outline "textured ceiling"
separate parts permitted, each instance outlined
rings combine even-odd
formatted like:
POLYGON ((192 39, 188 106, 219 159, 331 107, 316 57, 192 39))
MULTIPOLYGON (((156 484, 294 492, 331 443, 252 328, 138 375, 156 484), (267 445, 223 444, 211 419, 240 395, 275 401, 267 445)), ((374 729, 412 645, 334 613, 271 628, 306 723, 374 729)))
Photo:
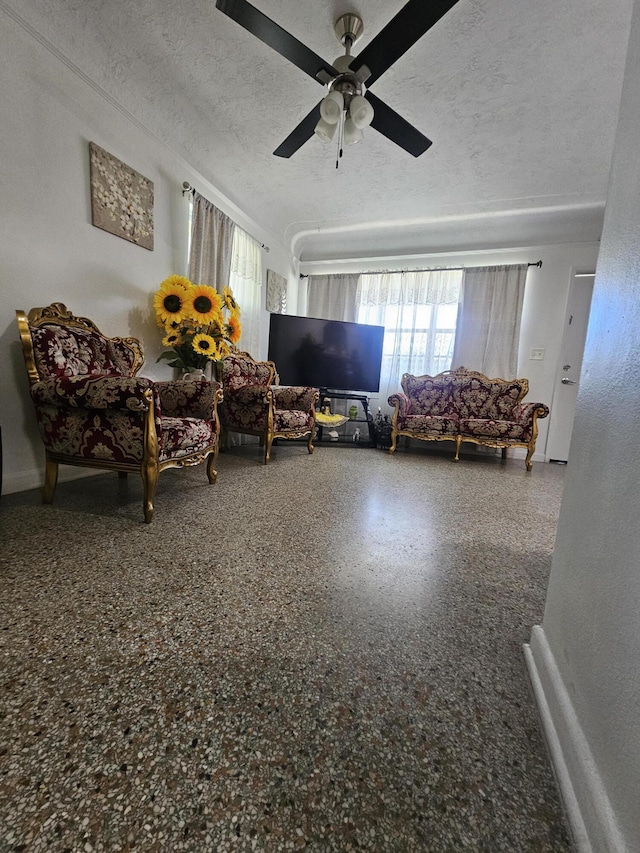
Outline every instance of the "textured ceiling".
MULTIPOLYGON (((194 166, 208 180, 303 259, 368 256, 599 238, 631 17, 631 0, 462 0, 374 84, 371 90, 433 141, 433 146, 417 160, 370 128, 360 144, 347 148, 339 170, 335 169, 335 148, 312 137, 290 160, 273 157, 272 152, 323 95, 323 87, 216 9, 214 0, 107 0, 2 0, 76 66, 194 166)), ((364 18, 365 34, 353 50, 356 55, 404 4, 402 0, 253 0, 254 5, 331 63, 343 51, 333 33, 333 21, 345 11, 355 11, 364 18)))

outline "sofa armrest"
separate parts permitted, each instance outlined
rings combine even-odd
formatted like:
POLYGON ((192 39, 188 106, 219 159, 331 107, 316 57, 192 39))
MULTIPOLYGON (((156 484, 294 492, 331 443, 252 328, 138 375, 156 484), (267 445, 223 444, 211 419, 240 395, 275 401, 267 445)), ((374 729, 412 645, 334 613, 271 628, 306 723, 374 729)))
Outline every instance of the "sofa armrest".
POLYGON ((549 416, 549 407, 545 404, 537 402, 530 402, 517 404, 514 408, 510 420, 519 424, 526 425, 538 418, 543 418, 549 416))
POLYGON ((162 415, 170 417, 192 417, 212 420, 215 416, 217 405, 222 399, 222 384, 216 381, 206 381, 171 380, 153 383, 158 393, 162 415))
POLYGON ((271 386, 275 408, 282 410, 298 410, 308 412, 312 410, 315 411, 315 403, 319 398, 319 393, 318 389, 307 386, 271 386))
POLYGON ((388 405, 395 407, 395 411, 392 417, 402 420, 410 413, 411 406, 409 398, 404 393, 396 393, 388 397, 388 405))
POLYGON ((31 395, 35 404, 56 406, 64 408, 83 408, 81 409, 143 411, 148 409, 154 398, 152 381, 144 378, 111 375, 56 376, 36 382, 31 388, 31 395))

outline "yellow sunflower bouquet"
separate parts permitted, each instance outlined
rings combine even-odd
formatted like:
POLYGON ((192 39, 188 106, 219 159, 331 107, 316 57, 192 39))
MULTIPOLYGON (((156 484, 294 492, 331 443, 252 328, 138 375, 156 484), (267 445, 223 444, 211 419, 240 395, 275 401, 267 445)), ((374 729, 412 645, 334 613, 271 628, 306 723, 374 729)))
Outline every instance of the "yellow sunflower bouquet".
POLYGON ((221 296, 214 288, 207 285, 196 285, 184 276, 173 275, 163 281, 154 296, 154 308, 158 325, 164 330, 163 346, 167 348, 156 361, 166 361, 171 367, 187 372, 205 368, 208 362, 221 360, 239 340, 241 335, 240 310, 229 287, 225 287, 221 296))

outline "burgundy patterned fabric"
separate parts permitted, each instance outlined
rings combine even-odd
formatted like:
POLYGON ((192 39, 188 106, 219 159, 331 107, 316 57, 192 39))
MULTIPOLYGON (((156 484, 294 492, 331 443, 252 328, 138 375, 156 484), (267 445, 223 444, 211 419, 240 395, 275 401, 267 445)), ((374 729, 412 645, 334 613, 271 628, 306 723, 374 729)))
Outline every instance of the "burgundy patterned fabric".
POLYGON ((312 427, 313 423, 313 419, 308 412, 295 409, 289 410, 280 409, 274 411, 274 434, 276 435, 280 433, 309 431, 312 427))
POLYGON ((245 385, 257 385, 268 386, 272 380, 274 373, 273 369, 265 362, 256 362, 239 354, 233 354, 224 358, 222 367, 224 388, 234 391, 245 385))
POLYGON ((315 422, 315 402, 318 396, 317 389, 304 386, 281 386, 271 384, 276 376, 275 365, 269 362, 256 362, 246 355, 235 353, 223 359, 222 373, 224 398, 220 408, 221 423, 227 431, 262 435, 266 440, 269 435, 280 437, 313 433, 315 422))
POLYGON ((409 374, 404 374, 402 383, 406 397, 410 400, 411 412, 415 414, 444 415, 457 413, 453 398, 453 386, 448 376, 440 376, 432 377, 426 376, 416 377, 409 374))
POLYGON ((506 439, 521 442, 526 442, 530 440, 532 436, 531 425, 527 426, 509 421, 475 418, 460 419, 460 433, 463 435, 497 440, 506 439))
POLYGON ((495 444, 499 446, 522 445, 528 448, 526 463, 529 470, 537 433, 536 420, 549 415, 549 408, 543 403, 521 403, 528 390, 527 379, 505 380, 487 378, 481 374, 461 368, 453 371, 447 371, 434 377, 405 374, 402 379, 403 393, 397 393, 388 397, 388 403, 395 408, 392 424, 392 448, 398 433, 425 439, 447 436, 453 438, 472 439, 480 443, 495 444))
POLYGON ((162 417, 161 422, 162 436, 160 454, 160 461, 168 459, 178 459, 185 456, 202 451, 214 445, 216 440, 215 430, 213 421, 206 420, 199 418, 180 418, 162 417))
POLYGON ((61 376, 40 381, 34 384, 31 389, 31 396, 36 404, 46 404, 66 406, 73 408, 100 409, 128 409, 134 411, 144 411, 149 407, 143 392, 153 388, 152 381, 141 377, 106 376, 93 374, 80 376, 61 376))
POLYGON ((37 405, 36 412, 39 429, 45 446, 50 453, 89 461, 139 464, 143 459, 144 413, 140 412, 87 410, 80 408, 68 408, 59 406, 37 405))
POLYGON ((135 353, 122 342, 112 341, 91 330, 64 326, 52 323, 33 328, 31 333, 36 367, 41 377, 56 376, 72 376, 98 374, 130 374, 135 361, 135 353))
POLYGON ((480 418, 502 420, 510 420, 514 409, 527 391, 522 382, 515 380, 507 383, 496 380, 482 380, 476 377, 468 378, 453 377, 450 381, 454 408, 461 418, 480 418))
POLYGON ((149 404, 143 393, 151 389, 160 460, 187 455, 192 452, 200 452, 216 442, 216 428, 214 410, 215 393, 218 383, 188 382, 165 383, 161 392, 151 380, 143 378, 110 376, 64 376, 35 383, 31 389, 41 434, 45 445, 51 453, 90 460, 133 464, 142 462, 145 415, 149 404), (161 393, 165 393, 170 403, 168 417, 161 414, 161 393), (194 399, 194 408, 189 415, 189 399, 194 399), (171 389, 173 384, 188 387, 171 389))
POLYGON ((407 416, 411 410, 411 404, 409 399, 405 394, 397 393, 388 397, 388 404, 393 407, 397 407, 398 415, 398 424, 404 423, 407 416))
POLYGON ((213 381, 192 381, 174 380, 153 383, 159 395, 160 406, 163 416, 176 417, 192 417, 210 419, 214 418, 215 403, 217 391, 222 387, 220 383, 213 381))
POLYGON ((425 415, 409 415, 404 419, 402 428, 414 432, 419 433, 439 435, 448 435, 455 436, 459 430, 459 419, 454 415, 433 416, 425 415))
POLYGON ((318 393, 315 388, 302 386, 271 386, 274 402, 274 406, 276 410, 289 409, 294 409, 302 411, 309 414, 313 408, 318 393))

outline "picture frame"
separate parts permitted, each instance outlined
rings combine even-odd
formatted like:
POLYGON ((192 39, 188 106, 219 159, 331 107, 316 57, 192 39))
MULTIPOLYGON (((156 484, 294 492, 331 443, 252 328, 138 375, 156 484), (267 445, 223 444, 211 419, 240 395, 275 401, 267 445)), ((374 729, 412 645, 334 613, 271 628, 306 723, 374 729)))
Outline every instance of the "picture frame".
POLYGON ((92 225, 151 251, 154 247, 154 186, 153 182, 115 157, 95 143, 89 142, 92 225))

